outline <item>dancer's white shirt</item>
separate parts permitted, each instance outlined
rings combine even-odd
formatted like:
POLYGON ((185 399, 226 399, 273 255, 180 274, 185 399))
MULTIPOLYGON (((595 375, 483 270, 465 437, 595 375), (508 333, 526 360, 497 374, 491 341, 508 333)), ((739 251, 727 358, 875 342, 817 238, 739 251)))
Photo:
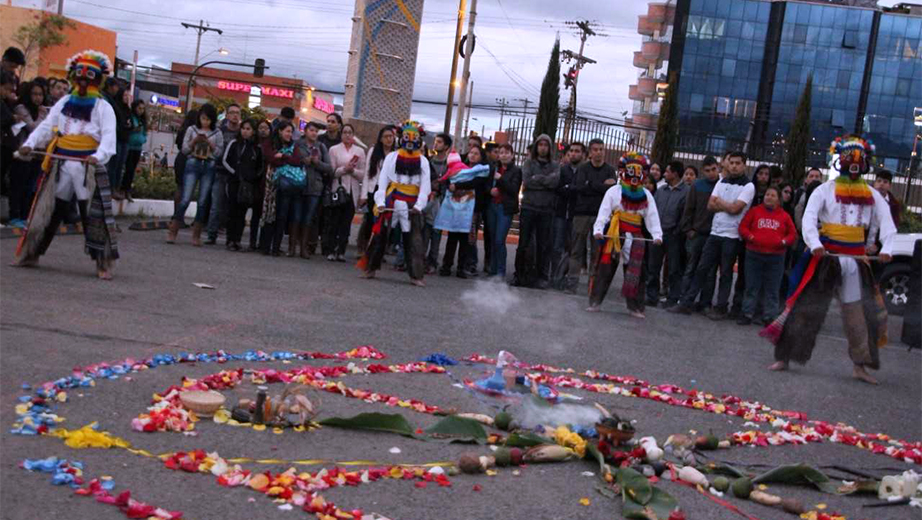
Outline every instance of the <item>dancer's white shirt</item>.
MULTIPOLYGON (((89 121, 75 119, 60 113, 70 96, 64 96, 51 108, 48 115, 30 135, 23 145, 42 152, 54 136, 55 126, 61 135, 70 135, 85 134, 94 138, 100 144, 93 155, 100 165, 105 165, 116 154, 116 131, 117 121, 114 111, 107 101, 101 98, 97 99, 89 121)), ((75 194, 79 200, 87 200, 90 195, 85 185, 86 163, 81 161, 69 161, 62 162, 56 187, 56 197, 65 200, 71 200, 75 194)))
POLYGON ((644 192, 647 199, 647 206, 643 209, 638 211, 628 210, 624 209, 621 204, 622 194, 622 188, 620 184, 615 184, 605 192, 593 229, 595 234, 604 234, 606 231, 605 227, 610 221, 613 212, 617 210, 628 213, 638 213, 642 216, 644 224, 654 240, 662 240, 663 235, 659 217, 655 201, 653 196, 648 190, 644 188, 644 192))
MULTIPOLYGON (((804 240, 810 250, 823 247, 819 232, 820 225, 824 223, 840 224, 863 227, 868 230, 866 243, 873 244, 878 231, 881 244, 880 254, 892 255, 893 239, 897 232, 888 205, 881 195, 874 189, 870 190, 874 199, 874 206, 850 204, 840 204, 835 197, 835 180, 830 180, 818 187, 811 195, 804 212, 802 228, 804 240)), ((861 286, 856 259, 839 257, 842 274, 842 283, 839 290, 840 300, 844 303, 853 303, 861 300, 861 286)))
MULTIPOLYGON (((377 207, 385 208, 387 187, 392 182, 419 186, 419 194, 414 208, 422 212, 428 204, 428 198, 431 191, 429 163, 425 156, 420 156, 420 174, 412 176, 396 174, 396 165, 398 152, 394 151, 388 154, 385 158, 378 177, 378 188, 374 195, 374 200, 377 207)), ((406 202, 398 200, 394 202, 394 214, 392 218, 398 222, 403 232, 410 232, 409 208, 406 202)))

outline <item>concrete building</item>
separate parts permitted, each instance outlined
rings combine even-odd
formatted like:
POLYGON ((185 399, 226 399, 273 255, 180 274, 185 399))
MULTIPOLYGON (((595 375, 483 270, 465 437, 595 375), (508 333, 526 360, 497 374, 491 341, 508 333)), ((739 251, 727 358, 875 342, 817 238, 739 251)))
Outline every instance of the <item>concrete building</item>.
POLYGON ((27 64, 22 73, 22 78, 27 80, 37 76, 63 78, 66 74, 65 66, 68 59, 78 52, 89 49, 97 50, 108 55, 115 66, 117 33, 100 27, 68 18, 70 25, 62 31, 66 41, 63 45, 40 49, 36 45, 31 49, 27 49, 28 42, 16 41, 16 35, 21 27, 41 22, 44 17, 52 16, 49 12, 42 10, 0 5, 0 50, 14 45, 25 51, 27 64))
MULTIPOLYGON (((876 144, 881 166, 903 173, 910 163, 919 126, 914 121, 922 109, 922 6, 907 3, 884 9, 867 0, 790 1, 744 0, 677 0, 672 4, 674 32, 669 39, 667 73, 678 74, 679 150, 696 153, 720 153, 728 149, 746 150, 760 159, 783 160, 785 140, 807 79, 813 77, 811 117, 811 162, 824 164, 829 143, 835 136, 851 132, 862 133, 876 144)), ((649 95, 667 75, 641 79, 634 94, 644 109, 632 117, 638 127, 655 123, 656 99, 650 104, 649 95)), ((641 56, 640 65, 648 66, 646 73, 655 72, 665 46, 661 42, 641 56)), ((640 30, 659 34, 648 19, 640 18, 640 30)))
POLYGON ((410 116, 418 50, 420 25, 424 0, 356 0, 344 97, 344 117, 355 125, 358 134, 373 141, 378 127, 384 124, 400 124, 410 116))
MULTIPOLYGON (((200 104, 207 102, 212 98, 231 98, 242 106, 260 106, 272 118, 276 117, 284 106, 291 107, 296 111, 298 122, 302 125, 309 121, 324 122, 327 115, 335 110, 332 94, 317 90, 302 79, 266 75, 261 78, 253 76, 252 70, 241 69, 235 70, 204 67, 198 71, 193 92, 194 96, 193 101, 200 104)), ((180 80, 179 99, 184 101, 186 96, 186 81, 195 67, 191 64, 173 63, 171 67, 174 80, 180 80)))
POLYGON ((631 116, 626 119, 627 132, 651 142, 655 131, 660 106, 668 81, 666 74, 673 30, 673 22, 675 15, 675 4, 673 0, 650 3, 647 14, 638 17, 638 31, 643 37, 641 50, 633 52, 633 65, 641 70, 638 74, 637 83, 629 87, 629 98, 634 102, 631 116))

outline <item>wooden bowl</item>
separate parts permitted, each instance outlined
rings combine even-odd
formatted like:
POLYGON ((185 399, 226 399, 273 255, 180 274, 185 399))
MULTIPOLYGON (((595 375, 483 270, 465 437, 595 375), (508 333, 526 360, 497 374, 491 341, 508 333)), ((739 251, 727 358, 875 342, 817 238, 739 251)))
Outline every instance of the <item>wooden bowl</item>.
POLYGON ((199 416, 206 417, 213 416, 215 412, 223 406, 226 399, 224 395, 219 392, 213 390, 203 391, 194 390, 180 393, 180 400, 184 407, 185 407, 199 416))

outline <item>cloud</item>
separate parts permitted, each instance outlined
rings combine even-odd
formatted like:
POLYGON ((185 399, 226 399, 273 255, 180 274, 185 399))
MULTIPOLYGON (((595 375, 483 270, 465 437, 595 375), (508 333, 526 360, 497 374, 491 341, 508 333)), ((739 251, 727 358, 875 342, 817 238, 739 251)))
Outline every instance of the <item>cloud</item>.
MULTIPOLYGON (((67 0, 64 13, 85 22, 118 31, 118 56, 128 60, 137 48, 141 64, 169 67, 171 61, 193 62, 196 32, 179 26, 181 21, 194 22, 201 20, 224 31, 223 36, 210 32, 202 36, 201 53, 203 57, 223 46, 231 51, 228 60, 250 61, 257 57, 265 58, 273 75, 299 77, 324 90, 342 92, 348 58, 354 4, 353 0, 330 0, 321 4, 289 0, 220 0, 191 2, 174 0, 67 0)), ((609 36, 589 39, 585 53, 599 62, 583 69, 579 87, 579 108, 616 117, 632 106, 626 94, 638 71, 632 65, 633 51, 639 50, 641 38, 636 31, 636 16, 646 11, 646 2, 639 0, 612 2, 577 0, 569 2, 564 13, 558 0, 494 0, 479 3, 476 29, 479 45, 472 57, 471 77, 474 82, 473 103, 480 105, 496 105, 496 99, 505 97, 514 108, 522 105, 514 99, 527 97, 534 107, 554 40, 559 31, 562 47, 578 51, 579 39, 563 22, 568 19, 595 19, 609 36)), ((456 0, 429 0, 425 5, 413 98, 442 102, 446 99, 454 40, 456 0)), ((490 135, 498 125, 498 112, 474 109, 470 128, 479 130, 485 124, 490 135)), ((415 116, 441 126, 445 107, 416 104, 412 110, 415 116)), ((20 0, 13 4, 35 7, 45 0, 20 0)), ((562 104, 566 104, 568 93, 561 91, 562 104)))

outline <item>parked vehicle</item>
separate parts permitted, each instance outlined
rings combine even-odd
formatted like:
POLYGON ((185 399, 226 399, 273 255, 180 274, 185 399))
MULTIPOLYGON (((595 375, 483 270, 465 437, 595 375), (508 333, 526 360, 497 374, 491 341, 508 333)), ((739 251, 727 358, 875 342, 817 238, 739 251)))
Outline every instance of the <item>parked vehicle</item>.
POLYGON ((912 257, 914 245, 917 240, 922 240, 922 233, 912 233, 910 234, 898 234, 894 239, 892 261, 883 269, 879 281, 881 291, 890 314, 902 316, 908 299, 909 288, 911 283, 920 283, 919 280, 912 280, 910 274, 911 268, 910 264, 912 257))

